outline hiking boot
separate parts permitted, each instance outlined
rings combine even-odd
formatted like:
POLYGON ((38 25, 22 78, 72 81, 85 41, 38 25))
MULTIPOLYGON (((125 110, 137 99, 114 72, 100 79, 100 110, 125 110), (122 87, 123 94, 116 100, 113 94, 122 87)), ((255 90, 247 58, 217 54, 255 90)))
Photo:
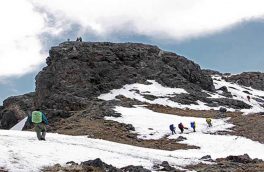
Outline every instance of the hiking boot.
POLYGON ((45 138, 44 138, 39 139, 45 141, 45 138))

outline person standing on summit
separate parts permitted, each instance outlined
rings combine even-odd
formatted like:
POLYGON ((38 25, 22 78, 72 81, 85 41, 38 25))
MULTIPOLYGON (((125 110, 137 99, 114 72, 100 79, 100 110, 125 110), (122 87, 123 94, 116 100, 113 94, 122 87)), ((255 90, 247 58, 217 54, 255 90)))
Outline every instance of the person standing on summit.
POLYGON ((41 109, 36 109, 36 111, 33 111, 31 115, 28 116, 27 122, 28 124, 32 124, 34 125, 34 129, 37 135, 38 140, 45 140, 46 132, 47 131, 46 126, 47 125, 49 124, 47 118, 44 113, 39 110, 41 109))

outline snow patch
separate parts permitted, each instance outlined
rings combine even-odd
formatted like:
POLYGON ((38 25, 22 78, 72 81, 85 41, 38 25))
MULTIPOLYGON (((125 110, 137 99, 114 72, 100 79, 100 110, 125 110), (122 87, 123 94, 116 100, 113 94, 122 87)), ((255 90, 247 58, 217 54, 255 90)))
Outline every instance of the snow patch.
MULTIPOLYGON (((218 89, 224 86, 226 86, 229 92, 231 92, 233 99, 243 101, 243 102, 252 106, 252 108, 248 109, 243 109, 240 111, 245 113, 243 114, 246 114, 264 112, 264 107, 260 106, 263 105, 264 105, 264 98, 260 98, 263 97, 264 97, 264 91, 254 89, 250 87, 247 87, 239 85, 236 83, 228 82, 221 78, 223 77, 216 75, 212 76, 212 77, 215 88, 218 89), (250 100, 248 100, 247 96, 251 97, 250 98, 250 100), (259 99, 261 101, 256 101, 259 99)), ((217 92, 220 93, 221 90, 217 92)))
POLYGON ((19 122, 14 126, 9 130, 15 130, 22 131, 23 128, 26 122, 28 117, 25 117, 24 119, 19 122))
POLYGON ((100 95, 98 98, 100 99, 107 100, 111 100, 115 99, 116 96, 120 95, 124 95, 129 98, 134 99, 141 100, 139 101, 143 101, 147 100, 141 95, 151 95, 159 97, 171 97, 176 94, 187 93, 184 89, 180 88, 174 88, 164 87, 158 83, 153 80, 148 80, 148 81, 150 84, 149 85, 139 84, 138 83, 134 84, 128 84, 123 87, 124 88, 119 89, 115 89, 110 91, 110 93, 100 95), (139 91, 139 93, 136 92, 139 91))

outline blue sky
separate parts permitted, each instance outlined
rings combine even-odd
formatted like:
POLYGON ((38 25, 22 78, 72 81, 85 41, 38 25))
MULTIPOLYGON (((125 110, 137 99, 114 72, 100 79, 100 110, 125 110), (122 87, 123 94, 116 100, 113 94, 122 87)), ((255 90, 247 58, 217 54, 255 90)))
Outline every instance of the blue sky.
POLYGON ((245 71, 259 71, 264 72, 264 51, 263 47, 264 43, 264 2, 257 0, 236 1, 218 0, 213 1, 209 0, 172 0, 165 1, 155 0, 133 1, 129 0, 125 3, 121 0, 111 0, 107 1, 101 0, 79 0, 77 5, 75 0, 66 1, 56 0, 44 0, 40 2, 33 0, 21 0, 15 8, 12 4, 14 0, 9 0, 11 1, 1 2, 0 11, 0 18, 3 24, 0 30, 1 41, 0 56, 0 104, 7 97, 14 95, 18 95, 34 91, 35 87, 35 76, 45 65, 45 60, 48 55, 48 51, 50 47, 65 41, 69 38, 74 41, 77 36, 82 36, 84 41, 138 42, 157 45, 164 50, 172 51, 196 62, 203 68, 215 70, 222 72, 239 73, 245 71), (11 7, 18 12, 9 17, 5 17, 11 7), (109 8, 102 8, 102 4, 107 7, 109 8))

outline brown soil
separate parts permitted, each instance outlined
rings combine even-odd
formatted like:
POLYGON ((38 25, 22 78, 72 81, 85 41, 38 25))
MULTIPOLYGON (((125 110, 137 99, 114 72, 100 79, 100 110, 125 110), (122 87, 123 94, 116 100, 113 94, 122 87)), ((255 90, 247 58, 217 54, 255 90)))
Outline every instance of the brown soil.
POLYGON ((73 116, 66 119, 60 119, 51 126, 51 132, 56 132, 61 134, 74 135, 88 135, 89 138, 93 138, 106 140, 120 143, 132 145, 142 147, 158 149, 166 150, 189 149, 199 148, 195 146, 191 146, 184 144, 177 143, 177 140, 170 139, 164 138, 157 140, 148 140, 138 139, 136 133, 132 133, 131 130, 127 129, 125 124, 123 124, 113 121, 108 120, 84 117, 78 117, 79 112, 73 116))
POLYGON ((234 135, 241 136, 248 138, 255 141, 259 141, 260 143, 264 143, 264 137, 263 133, 264 129, 264 116, 259 115, 255 114, 256 115, 249 115, 245 116, 241 115, 233 115, 233 116, 230 120, 235 126, 230 134, 234 135))

